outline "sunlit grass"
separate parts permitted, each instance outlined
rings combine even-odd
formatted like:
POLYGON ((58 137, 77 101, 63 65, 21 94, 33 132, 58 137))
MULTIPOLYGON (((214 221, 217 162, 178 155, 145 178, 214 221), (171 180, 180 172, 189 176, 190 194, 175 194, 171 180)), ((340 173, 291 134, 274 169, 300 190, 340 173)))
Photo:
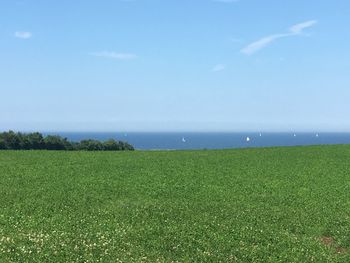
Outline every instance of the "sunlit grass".
POLYGON ((36 151, 0 151, 0 262, 312 262, 350 262, 350 146, 316 146, 304 147, 210 151, 138 152, 58 152, 36 151))

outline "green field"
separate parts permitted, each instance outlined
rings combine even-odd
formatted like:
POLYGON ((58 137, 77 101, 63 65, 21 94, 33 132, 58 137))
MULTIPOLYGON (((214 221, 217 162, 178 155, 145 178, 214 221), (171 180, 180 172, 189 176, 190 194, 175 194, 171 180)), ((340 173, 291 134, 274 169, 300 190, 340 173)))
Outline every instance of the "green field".
POLYGON ((315 146, 303 147, 206 151, 114 152, 61 152, 39 151, 0 151, 0 262, 317 262, 350 262, 350 146, 315 146))

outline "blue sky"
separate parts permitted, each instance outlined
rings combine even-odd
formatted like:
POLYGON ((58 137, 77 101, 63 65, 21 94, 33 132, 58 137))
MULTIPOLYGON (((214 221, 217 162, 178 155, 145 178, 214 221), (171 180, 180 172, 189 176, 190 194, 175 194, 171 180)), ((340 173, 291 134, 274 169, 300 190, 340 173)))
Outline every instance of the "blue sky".
POLYGON ((0 130, 79 131, 285 131, 350 131, 350 51, 350 0, 327 1, 313 0, 239 0, 235 1, 223 0, 88 0, 62 0, 58 1, 38 0, 2 0, 0 4, 0 130))

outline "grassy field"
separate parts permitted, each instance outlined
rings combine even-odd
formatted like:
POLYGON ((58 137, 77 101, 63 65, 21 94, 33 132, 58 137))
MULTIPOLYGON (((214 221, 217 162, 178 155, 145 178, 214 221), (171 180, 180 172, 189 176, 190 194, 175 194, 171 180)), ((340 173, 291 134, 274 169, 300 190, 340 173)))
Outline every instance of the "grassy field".
POLYGON ((350 146, 315 146, 305 147, 253 149, 213 151, 136 152, 59 152, 37 151, 0 151, 0 262, 350 262, 350 146))

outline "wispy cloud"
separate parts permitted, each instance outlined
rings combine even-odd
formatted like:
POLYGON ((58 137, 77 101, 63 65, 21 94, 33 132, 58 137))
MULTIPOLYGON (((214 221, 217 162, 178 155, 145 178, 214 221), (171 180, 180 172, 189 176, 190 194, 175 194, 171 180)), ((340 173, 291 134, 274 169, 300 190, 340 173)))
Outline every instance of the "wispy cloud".
POLYGON ((301 34, 302 34, 304 29, 314 26, 314 25, 318 23, 317 22, 316 20, 312 20, 308 21, 294 25, 289 29, 291 33, 292 34, 296 34, 294 35, 301 34))
POLYGON ((129 60, 136 59, 137 57, 137 55, 132 53, 119 53, 107 51, 100 51, 102 52, 97 52, 91 53, 89 54, 98 57, 102 57, 111 59, 122 60, 129 60))
POLYGON ((222 71, 226 69, 226 65, 222 64, 218 64, 216 65, 212 68, 212 72, 218 72, 222 71))
POLYGON ((28 39, 32 37, 32 33, 30 32, 20 31, 16 31, 14 34, 15 37, 23 39, 28 39))
POLYGON ((248 45, 241 50, 241 53, 248 55, 252 55, 253 54, 274 42, 275 41, 282 38, 300 35, 302 34, 304 29, 314 26, 317 22, 316 20, 312 20, 294 25, 290 27, 288 32, 283 34, 275 34, 264 37, 248 45))
POLYGON ((264 37, 250 44, 242 49, 241 52, 245 54, 250 55, 254 53, 267 46, 276 40, 280 38, 286 37, 290 35, 288 34, 275 34, 277 35, 272 35, 264 37))

